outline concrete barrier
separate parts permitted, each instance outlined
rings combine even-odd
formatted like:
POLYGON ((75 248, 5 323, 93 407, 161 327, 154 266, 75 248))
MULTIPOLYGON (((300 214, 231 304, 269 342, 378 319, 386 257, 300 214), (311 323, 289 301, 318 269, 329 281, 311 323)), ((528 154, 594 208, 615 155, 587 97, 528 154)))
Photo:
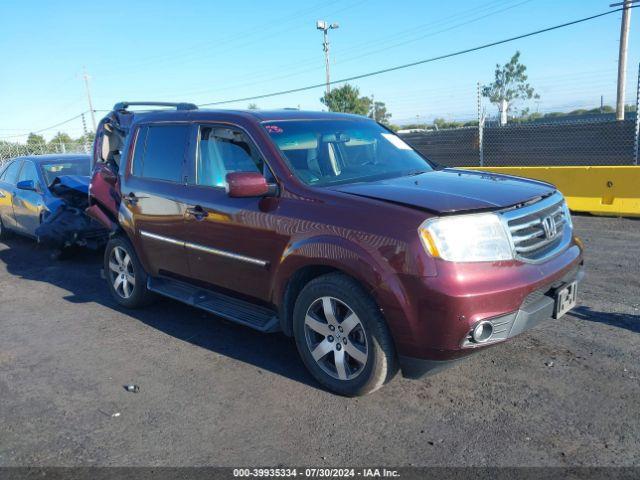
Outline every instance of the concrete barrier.
POLYGON ((566 167, 465 167, 470 169, 487 171, 541 180, 556 185, 566 198, 571 211, 587 212, 597 215, 640 217, 640 166, 568 166, 566 167))

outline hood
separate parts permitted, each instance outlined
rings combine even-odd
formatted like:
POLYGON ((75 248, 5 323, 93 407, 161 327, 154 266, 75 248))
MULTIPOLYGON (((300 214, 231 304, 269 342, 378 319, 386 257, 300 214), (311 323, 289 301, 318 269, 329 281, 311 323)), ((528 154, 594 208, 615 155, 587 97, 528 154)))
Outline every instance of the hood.
POLYGON ((56 177, 49 186, 49 190, 52 195, 47 202, 46 206, 49 211, 53 212, 63 204, 73 207, 80 208, 86 208, 88 205, 88 193, 90 181, 90 177, 86 176, 68 175, 56 177))
POLYGON ((449 169, 426 172, 413 176, 408 176, 360 184, 356 183, 331 187, 335 191, 396 203, 428 210, 438 214, 445 214, 463 211, 492 210, 503 208, 545 197, 555 192, 555 188, 551 185, 543 182, 510 176, 477 171, 449 169))

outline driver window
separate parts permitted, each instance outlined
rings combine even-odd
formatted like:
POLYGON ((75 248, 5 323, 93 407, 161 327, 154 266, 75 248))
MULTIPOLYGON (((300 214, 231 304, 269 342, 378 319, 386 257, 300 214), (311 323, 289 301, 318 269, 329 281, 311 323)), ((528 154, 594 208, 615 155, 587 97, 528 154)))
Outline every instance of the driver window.
POLYGON ((196 184, 200 185, 218 187, 224 187, 227 173, 244 171, 264 173, 264 162, 244 132, 235 129, 223 127, 200 127, 197 160, 196 184))
POLYGON ((36 168, 34 164, 29 161, 25 161, 22 170, 21 170, 18 178, 18 182, 23 181, 33 181, 35 187, 39 188, 38 176, 36 168))

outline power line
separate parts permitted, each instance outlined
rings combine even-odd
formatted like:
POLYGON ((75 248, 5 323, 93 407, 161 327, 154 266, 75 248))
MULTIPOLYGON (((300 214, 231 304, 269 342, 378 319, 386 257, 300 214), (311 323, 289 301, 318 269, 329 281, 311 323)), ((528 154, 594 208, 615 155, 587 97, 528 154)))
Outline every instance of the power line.
POLYGON ((85 111, 71 118, 48 127, 33 131, 26 132, 22 134, 11 135, 3 137, 3 139, 10 138, 17 138, 22 137, 31 133, 35 134, 43 132, 63 125, 82 117, 88 111, 85 111))
MULTIPOLYGON (((338 80, 334 80, 329 83, 330 85, 337 84, 360 79, 378 75, 440 60, 453 57, 507 43, 566 27, 581 23, 612 14, 624 10, 620 8, 618 9, 609 11, 572 21, 509 38, 454 52, 409 63, 349 77, 338 80)), ((255 100, 310 90, 322 87, 327 84, 321 83, 312 85, 254 96, 199 104, 202 107, 255 100)))

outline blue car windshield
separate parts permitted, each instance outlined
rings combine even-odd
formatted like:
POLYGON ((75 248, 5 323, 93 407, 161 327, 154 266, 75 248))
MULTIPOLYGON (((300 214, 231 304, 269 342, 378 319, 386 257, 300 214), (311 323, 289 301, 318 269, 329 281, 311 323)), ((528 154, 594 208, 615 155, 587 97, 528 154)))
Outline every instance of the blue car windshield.
POLYGON ((360 120, 313 120, 271 121, 263 123, 263 125, 288 162, 294 174, 306 184, 316 186, 326 186, 339 184, 372 181, 408 175, 433 170, 430 164, 399 137, 372 121, 364 119, 360 120))
POLYGON ((47 185, 50 185, 56 177, 67 175, 90 176, 90 161, 87 159, 86 161, 74 160, 76 161, 54 162, 55 163, 42 164, 42 171, 47 185))

